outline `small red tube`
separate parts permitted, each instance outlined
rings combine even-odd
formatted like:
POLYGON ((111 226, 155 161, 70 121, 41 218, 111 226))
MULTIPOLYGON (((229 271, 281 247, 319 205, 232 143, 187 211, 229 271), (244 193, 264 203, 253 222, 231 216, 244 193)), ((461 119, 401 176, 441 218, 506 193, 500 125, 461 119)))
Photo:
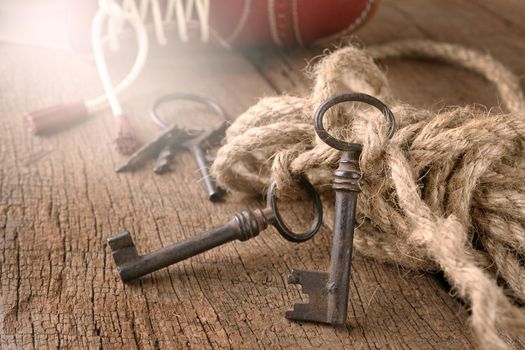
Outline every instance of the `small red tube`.
POLYGON ((52 106, 27 113, 26 113, 25 118, 28 124, 28 128, 30 132, 36 135, 50 134, 65 128, 88 117, 88 111, 83 101, 67 104, 63 104, 52 106))

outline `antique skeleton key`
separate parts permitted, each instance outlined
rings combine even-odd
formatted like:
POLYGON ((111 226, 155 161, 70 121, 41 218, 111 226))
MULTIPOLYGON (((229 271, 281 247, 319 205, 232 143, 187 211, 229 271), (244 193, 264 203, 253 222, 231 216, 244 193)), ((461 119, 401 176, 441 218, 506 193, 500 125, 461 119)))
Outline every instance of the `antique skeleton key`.
POLYGON ((173 151, 174 145, 171 143, 167 143, 161 150, 159 153, 157 158, 153 169, 154 173, 159 175, 163 174, 169 170, 174 154, 174 149, 173 151))
POLYGON ((160 174, 169 169, 169 165, 175 149, 180 147, 185 148, 191 153, 197 164, 198 169, 201 174, 204 186, 210 201, 217 201, 221 198, 223 191, 216 185, 214 180, 209 173, 209 169, 205 157, 205 147, 214 144, 223 137, 228 125, 225 112, 217 103, 212 100, 194 94, 178 93, 163 96, 156 101, 153 106, 150 114, 151 118, 159 127, 164 128, 168 127, 158 115, 157 110, 164 103, 176 100, 188 100, 204 104, 214 111, 222 120, 217 126, 213 127, 205 126, 189 130, 194 130, 194 137, 188 139, 184 142, 176 144, 178 147, 173 148, 168 145, 162 150, 156 163, 154 170, 155 173, 160 174))
POLYGON ((301 284, 303 292, 309 295, 309 304, 299 303, 295 304, 293 309, 286 312, 285 316, 289 319, 307 321, 314 321, 338 325, 346 323, 347 313, 352 253, 353 237, 357 199, 360 190, 359 181, 362 175, 359 166, 359 159, 362 149, 362 145, 342 141, 331 136, 324 128, 322 123, 325 112, 334 105, 344 102, 364 102, 380 110, 389 123, 388 138, 391 138, 395 130, 395 122, 394 115, 384 103, 374 97, 359 93, 352 93, 335 96, 324 103, 318 108, 315 114, 315 129, 318 136, 328 145, 342 152, 338 167, 334 172, 333 188, 335 192, 335 212, 333 228, 333 238, 329 273, 317 271, 309 271, 293 269, 288 279, 289 284, 301 284))
POLYGON ((173 145, 183 142, 192 136, 186 131, 186 130, 175 125, 171 125, 166 128, 152 140, 141 147, 136 151, 122 164, 114 170, 118 173, 130 170, 136 167, 136 166, 147 158, 156 153, 168 144, 173 145))
MULTIPOLYGON (((172 139, 167 140, 164 146, 161 150, 158 155, 153 169, 154 173, 160 175, 166 173, 170 169, 172 161, 176 151, 177 147, 185 141, 177 139, 172 139)), ((199 129, 186 129, 186 133, 188 134, 188 138, 185 139, 188 140, 199 136, 205 130, 199 129)))
POLYGON ((139 255, 129 232, 125 231, 108 239, 109 245, 119 273, 123 281, 127 282, 186 259, 228 242, 235 240, 245 241, 255 237, 269 225, 273 225, 285 239, 295 242, 303 242, 313 237, 317 232, 322 222, 322 205, 319 195, 305 177, 301 177, 297 181, 308 193, 314 203, 315 217, 311 226, 306 233, 298 234, 293 232, 286 227, 277 209, 275 195, 275 183, 270 186, 267 193, 267 205, 266 209, 246 210, 236 214, 228 223, 190 238, 145 255, 139 255))

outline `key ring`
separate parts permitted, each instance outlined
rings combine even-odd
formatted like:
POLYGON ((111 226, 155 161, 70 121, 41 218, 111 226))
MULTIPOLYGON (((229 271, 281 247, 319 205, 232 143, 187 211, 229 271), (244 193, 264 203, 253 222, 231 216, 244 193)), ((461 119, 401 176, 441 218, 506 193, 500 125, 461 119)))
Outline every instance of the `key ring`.
POLYGON ((160 117, 158 116, 157 109, 164 103, 176 100, 185 100, 197 102, 205 105, 212 109, 223 121, 222 123, 223 125, 227 123, 226 114, 222 108, 218 103, 211 99, 194 94, 188 93, 174 93, 172 94, 164 95, 155 101, 151 109, 150 116, 154 123, 161 128, 167 128, 168 124, 164 123, 160 117))
POLYGON ((315 113, 314 127, 317 134, 325 143, 334 148, 343 151, 362 151, 362 145, 360 144, 345 142, 330 135, 325 129, 323 125, 323 118, 327 110, 337 104, 345 102, 362 102, 377 108, 382 113, 389 124, 389 128, 387 134, 388 139, 391 139, 395 131, 396 127, 395 118, 392 112, 383 102, 376 98, 367 94, 361 93, 348 93, 332 97, 319 106, 315 113))
POLYGON ((323 210, 320 196, 313 186, 303 174, 296 181, 310 196, 314 205, 315 217, 309 229, 304 233, 299 234, 294 232, 287 227, 284 222, 277 207, 276 198, 275 199, 276 182, 272 182, 267 191, 267 206, 271 208, 274 215, 274 221, 273 225, 281 235, 284 238, 289 241, 298 243, 307 241, 313 237, 318 231, 321 225, 323 216, 323 210))

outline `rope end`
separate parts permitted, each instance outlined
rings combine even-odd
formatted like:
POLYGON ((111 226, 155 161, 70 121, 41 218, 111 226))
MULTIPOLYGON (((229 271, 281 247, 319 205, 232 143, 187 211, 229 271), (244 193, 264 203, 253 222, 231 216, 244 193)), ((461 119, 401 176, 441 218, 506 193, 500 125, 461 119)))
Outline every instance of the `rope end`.
POLYGON ((119 115, 114 117, 116 120, 114 136, 113 140, 115 147, 120 154, 125 155, 129 155, 136 151, 140 145, 139 141, 138 141, 126 115, 119 115))

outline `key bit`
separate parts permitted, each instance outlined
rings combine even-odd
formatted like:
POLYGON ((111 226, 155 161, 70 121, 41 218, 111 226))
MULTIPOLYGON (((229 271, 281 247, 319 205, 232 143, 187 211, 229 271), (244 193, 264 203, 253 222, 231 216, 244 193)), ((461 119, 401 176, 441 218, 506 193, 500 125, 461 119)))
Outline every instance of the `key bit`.
POLYGON ((169 170, 174 154, 173 149, 173 145, 169 143, 167 143, 162 149, 159 154, 158 156, 153 170, 155 174, 159 174, 157 175, 163 174, 169 170))
POLYGON ((329 273, 314 271, 292 270, 287 283, 301 285, 303 292, 309 295, 309 303, 298 303, 294 305, 293 309, 286 312, 285 317, 295 320, 320 322, 335 325, 343 325, 346 321, 347 315, 353 239, 357 201, 360 190, 359 181, 362 175, 359 166, 359 159, 362 149, 362 145, 349 143, 336 139, 326 132, 322 124, 323 117, 326 111, 335 104, 350 101, 363 102, 374 106, 384 114, 390 126, 387 136, 391 138, 395 130, 395 121, 392 112, 380 100, 368 95, 355 93, 339 95, 328 100, 319 107, 315 114, 315 129, 318 136, 331 147, 342 151, 339 166, 334 172, 333 188, 335 192, 335 212, 333 228, 333 237, 329 273))
POLYGON ((134 168, 144 161, 147 158, 157 153, 169 140, 172 145, 179 142, 183 142, 192 136, 186 131, 186 130, 175 125, 171 125, 160 133, 152 140, 141 147, 136 151, 122 164, 114 170, 118 173, 130 170, 134 168))
POLYGON ((300 270, 292 269, 291 273, 288 277, 288 284, 298 284, 302 286, 302 293, 309 295, 309 303, 296 303, 293 310, 286 311, 285 318, 306 321, 314 321, 326 323, 327 305, 325 301, 327 297, 328 289, 325 287, 328 281, 329 274, 325 272, 300 270))
POLYGON ((265 209, 247 210, 236 214, 228 223, 190 238, 145 255, 139 255, 129 232, 125 231, 107 239, 120 276, 124 282, 130 281, 155 271, 186 259, 233 240, 245 241, 255 237, 272 224, 285 239, 295 242, 303 242, 312 238, 318 231, 322 221, 322 207, 319 195, 308 181, 302 178, 301 183, 313 200, 316 215, 313 224, 306 233, 297 234, 289 230, 283 223, 275 203, 275 184, 271 185, 268 191, 267 207, 265 209))

